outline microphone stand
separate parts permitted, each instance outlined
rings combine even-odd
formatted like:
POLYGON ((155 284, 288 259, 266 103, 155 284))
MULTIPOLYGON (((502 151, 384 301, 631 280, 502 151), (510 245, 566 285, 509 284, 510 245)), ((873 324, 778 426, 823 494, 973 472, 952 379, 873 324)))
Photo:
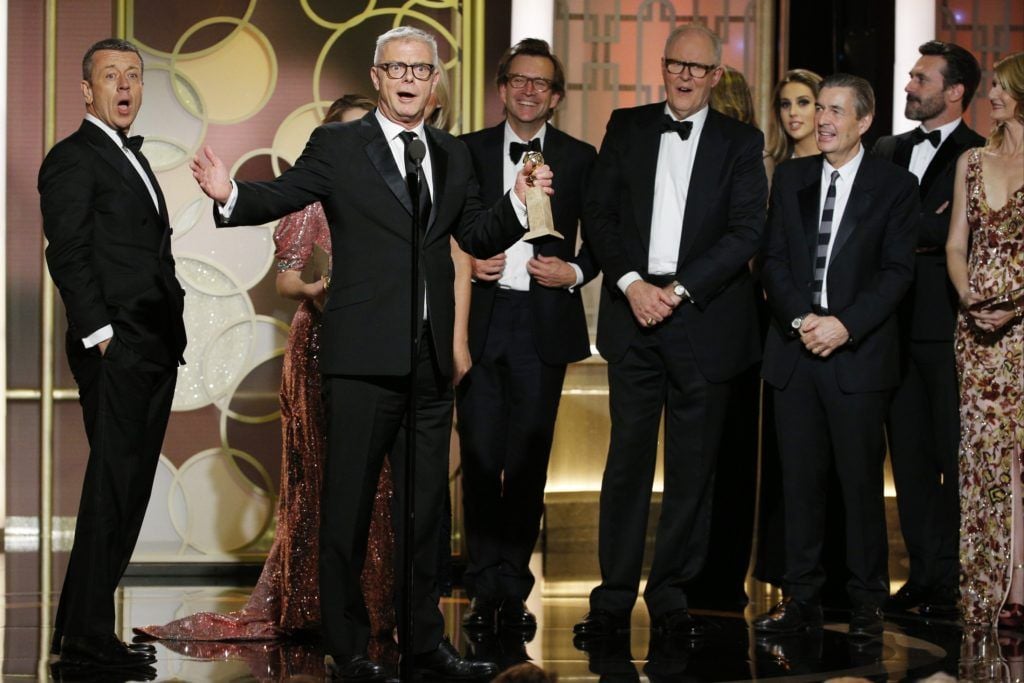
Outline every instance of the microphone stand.
POLYGON ((409 142, 406 148, 406 157, 415 167, 415 173, 407 173, 406 180, 412 201, 412 220, 410 282, 410 374, 406 424, 405 475, 403 496, 405 513, 403 539, 404 548, 402 573, 403 591, 403 612, 400 633, 401 646, 400 677, 402 681, 415 681, 414 658, 414 625, 413 604, 415 525, 415 462, 417 422, 416 418, 419 344, 419 331, 423 316, 423 303, 419 296, 419 262, 421 221, 420 208, 420 187, 424 180, 423 176, 422 161, 426 153, 426 147, 423 141, 417 138, 409 142))

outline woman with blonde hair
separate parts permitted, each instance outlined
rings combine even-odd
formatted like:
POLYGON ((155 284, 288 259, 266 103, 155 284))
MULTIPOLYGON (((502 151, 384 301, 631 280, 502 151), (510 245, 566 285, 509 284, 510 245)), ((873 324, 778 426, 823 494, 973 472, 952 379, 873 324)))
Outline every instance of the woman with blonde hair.
POLYGON ((966 623, 1017 628, 1024 626, 1024 509, 1021 460, 1024 443, 1024 210, 1024 53, 1015 53, 996 63, 989 98, 994 126, 985 146, 966 151, 957 162, 952 215, 946 247, 949 276, 961 302, 955 344, 960 392, 961 439, 960 454, 960 569, 961 609, 966 623))

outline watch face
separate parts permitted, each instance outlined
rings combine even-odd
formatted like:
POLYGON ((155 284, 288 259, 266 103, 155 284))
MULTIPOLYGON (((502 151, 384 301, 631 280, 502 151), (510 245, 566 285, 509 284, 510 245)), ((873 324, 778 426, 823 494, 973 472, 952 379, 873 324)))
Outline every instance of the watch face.
POLYGON ((792 328, 795 329, 799 329, 802 325, 803 318, 795 318, 791 323, 792 328))
POLYGON ((684 296, 685 291, 684 287, 680 284, 678 284, 674 287, 674 294, 681 297, 684 296))

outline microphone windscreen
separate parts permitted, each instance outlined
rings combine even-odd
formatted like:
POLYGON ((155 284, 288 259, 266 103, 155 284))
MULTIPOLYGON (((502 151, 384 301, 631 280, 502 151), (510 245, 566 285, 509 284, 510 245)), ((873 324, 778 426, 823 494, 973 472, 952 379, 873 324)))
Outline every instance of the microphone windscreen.
POLYGON ((419 165, 425 157, 426 153, 426 147, 423 141, 417 138, 409 142, 406 148, 406 152, 408 157, 414 164, 419 165))

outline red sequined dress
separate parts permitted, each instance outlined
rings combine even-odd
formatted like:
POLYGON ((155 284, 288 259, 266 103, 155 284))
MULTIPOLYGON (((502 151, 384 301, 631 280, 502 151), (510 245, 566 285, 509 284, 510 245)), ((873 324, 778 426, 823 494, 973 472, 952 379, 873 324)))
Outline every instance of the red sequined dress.
MULTIPOLYGON (((259 641, 274 640, 319 628, 318 544, 320 511, 320 496, 325 435, 318 363, 320 313, 310 300, 303 300, 294 315, 285 351, 280 396, 283 442, 280 492, 276 534, 259 579, 245 607, 227 614, 200 612, 163 625, 140 627, 136 632, 164 640, 179 641, 259 641)), ((389 468, 385 460, 375 499, 365 564, 361 579, 373 636, 389 636, 395 626, 392 599, 393 575, 393 544, 390 509, 392 490, 389 468)), ((330 254, 330 236, 326 218, 319 202, 282 219, 274 233, 278 272, 303 269, 316 243, 330 254)))
MULTIPOLYGON (((994 624, 1001 608, 1009 595, 1012 602, 1011 587, 1024 561, 1024 538, 1013 530, 1020 527, 1022 511, 1022 443, 1024 439, 1024 321, 1016 317, 999 330, 986 332, 973 325, 967 314, 960 313, 956 337, 956 357, 960 388, 961 440, 959 462, 961 501, 960 547, 960 579, 962 616, 968 624, 994 624)), ((995 297, 1024 287, 1024 187, 1017 190, 1001 208, 994 209, 988 204, 982 170, 981 148, 969 151, 966 179, 968 221, 971 245, 968 266, 969 289, 983 298, 995 297)))

